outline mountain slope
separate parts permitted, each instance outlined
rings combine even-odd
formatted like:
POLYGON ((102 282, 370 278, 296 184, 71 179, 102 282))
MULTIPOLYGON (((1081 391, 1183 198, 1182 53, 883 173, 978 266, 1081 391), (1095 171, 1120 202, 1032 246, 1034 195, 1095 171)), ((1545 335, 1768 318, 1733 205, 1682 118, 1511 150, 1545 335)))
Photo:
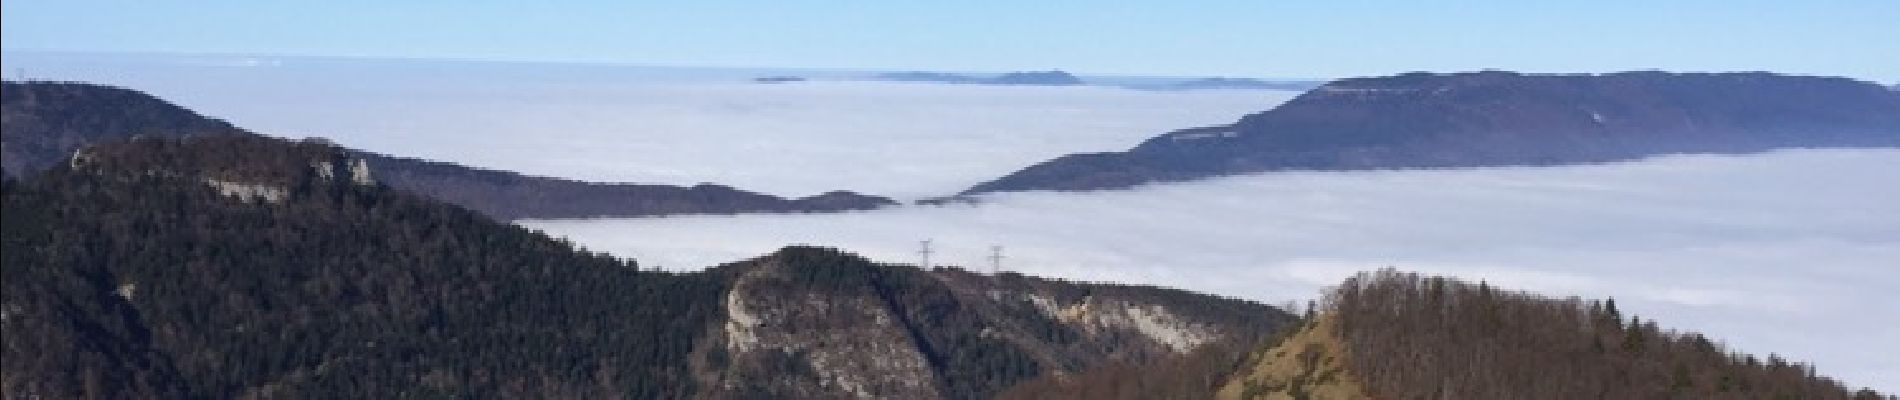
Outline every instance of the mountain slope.
POLYGON ((1900 94, 1870 83, 1841 78, 1790 76, 1761 73, 1685 74, 1654 72, 1632 72, 1602 75, 1538 75, 1501 72, 1449 74, 1415 73, 1388 77, 1343 79, 1318 87, 1274 109, 1245 117, 1231 125, 1181 130, 1152 138, 1125 152, 1070 154, 967 189, 963 194, 1032 190, 1089 190, 1123 188, 1151 182, 1177 181, 1276 170, 1348 170, 1573 164, 1624 160, 1669 153, 1743 153, 1795 147, 1900 147, 1900 94))
MULTIPOLYGON (((542 177, 357 151, 351 151, 366 162, 377 179, 392 186, 468 207, 500 219, 618 217, 687 214, 719 214, 761 212, 822 212, 867 209, 896 204, 890 199, 841 191, 797 199, 786 199, 708 183, 686 188, 662 185, 592 183, 542 177)), ((224 122, 211 119, 143 93, 127 89, 78 83, 28 82, 5 82, 0 92, 0 119, 4 119, 4 136, 0 136, 5 170, 14 175, 40 171, 64 160, 76 150, 90 144, 136 136, 173 136, 250 133, 224 122)))
POLYGON ((1812 367, 1771 356, 1764 360, 1735 353, 1699 334, 1662 330, 1655 322, 1633 317, 1626 321, 1612 302, 1585 302, 1573 298, 1558 300, 1433 277, 1387 271, 1352 277, 1331 293, 1322 313, 1290 338, 1256 354, 1254 365, 1235 374, 1221 390, 1221 399, 1320 398, 1624 399, 1719 398, 1886 399, 1871 390, 1852 392, 1833 380, 1817 375, 1812 367))
POLYGON ((0 265, 0 393, 3 397, 324 398, 751 398, 756 396, 978 398, 1035 376, 1083 370, 1114 359, 1141 363, 1224 341, 1250 341, 1282 326, 1290 317, 1264 305, 1166 289, 1072 283, 1005 274, 995 276, 879 264, 835 250, 793 247, 760 258, 683 274, 639 270, 636 263, 575 249, 564 241, 367 180, 354 153, 317 141, 293 142, 244 134, 206 134, 183 137, 147 137, 93 146, 47 171, 4 184, 4 265, 0 265))
POLYGON ((263 397, 426 397, 459 392, 509 397, 625 395, 636 397, 678 397, 691 390, 682 367, 665 362, 684 357, 697 331, 714 317, 710 310, 657 305, 715 299, 722 287, 711 277, 638 272, 631 262, 571 250, 568 244, 416 196, 347 179, 348 153, 329 146, 240 135, 202 135, 188 139, 148 138, 93 148, 71 168, 60 167, 10 188, 5 202, 34 208, 8 211, 8 222, 25 215, 38 234, 8 237, 4 280, 6 397, 136 397, 143 392, 185 393, 198 398, 263 397), (137 366, 155 389, 72 385, 72 377, 111 376, 100 370, 137 366), (74 366, 58 347, 79 347, 108 361, 74 366), (105 303, 107 312, 72 307, 76 302, 105 303), (41 285, 47 281, 72 282, 55 288, 41 285), (65 345, 44 348, 37 341, 65 345))
POLYGON ((1485 285, 1387 270, 1354 276, 1326 294, 1325 303, 1295 326, 1248 348, 1226 348, 1223 355, 1198 352, 1141 365, 1109 364, 1074 375, 1039 377, 1006 390, 1000 399, 1117 399, 1192 398, 1288 400, 1299 399, 1894 399, 1868 389, 1853 391, 1815 371, 1813 367, 1772 356, 1762 359, 1732 351, 1699 334, 1663 330, 1653 321, 1622 317, 1614 303, 1543 297, 1533 294, 1498 290, 1485 285))
POLYGON ((1289 316, 1263 305, 1157 288, 1069 283, 1010 274, 987 276, 944 267, 930 271, 873 264, 855 256, 824 249, 790 248, 770 256, 724 267, 742 269, 725 298, 726 324, 707 342, 712 355, 700 363, 711 366, 705 386, 715 395, 745 398, 987 398, 1002 389, 1040 375, 1071 372, 1113 362, 1147 363, 1219 343, 1248 343, 1283 326, 1289 316), (792 368, 761 369, 775 364, 792 368))

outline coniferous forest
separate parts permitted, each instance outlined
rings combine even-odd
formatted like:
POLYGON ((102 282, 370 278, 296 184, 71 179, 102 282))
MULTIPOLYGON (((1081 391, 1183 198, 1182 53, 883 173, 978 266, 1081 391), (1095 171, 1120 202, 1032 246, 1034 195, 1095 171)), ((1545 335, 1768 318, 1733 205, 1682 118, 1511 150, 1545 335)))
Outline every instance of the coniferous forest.
POLYGON ((1808 399, 1883 399, 1871 390, 1852 391, 1806 365, 1771 355, 1763 357, 1737 352, 1699 333, 1674 331, 1660 327, 1657 321, 1621 313, 1613 300, 1587 301, 1575 298, 1558 299, 1443 278, 1387 270, 1350 277, 1329 295, 1321 309, 1337 320, 1347 366, 1370 393, 1379 398, 1666 399, 1679 398, 1808 399))
POLYGON ((263 138, 230 137, 201 140, 196 147, 158 138, 120 148, 127 155, 5 184, 5 214, 4 385, 9 396, 59 398, 430 398, 475 393, 504 398, 551 397, 678 397, 690 386, 681 361, 707 323, 721 285, 713 276, 642 272, 633 261, 573 250, 568 243, 396 190, 325 178, 312 168, 274 168, 264 160, 306 160, 291 153, 333 150, 319 145, 282 146, 263 138), (241 156, 241 162, 206 162, 237 171, 276 171, 245 180, 286 185, 288 196, 276 202, 227 196, 195 180, 218 172, 148 169, 185 147, 241 156))
POLYGON ((1138 332, 1118 313, 1091 317, 1090 307, 1168 309, 1177 324, 1223 340, 1249 340, 1276 330, 1290 318, 1265 305, 1162 288, 1068 283, 1013 274, 979 275, 956 269, 884 265, 834 249, 791 247, 768 256, 691 273, 643 271, 636 262, 580 249, 571 243, 377 183, 349 152, 319 141, 287 141, 243 134, 207 134, 182 137, 142 137, 88 147, 48 171, 4 182, 5 214, 0 387, 8 398, 724 398, 840 396, 826 362, 876 363, 892 354, 918 354, 923 362, 913 378, 936 398, 986 398, 1027 379, 1113 362, 1134 365, 1170 358, 1170 348, 1138 332), (747 295, 764 296, 749 319, 772 318, 747 329, 793 338, 772 351, 748 353, 732 344, 734 283, 751 281, 747 295), (784 299, 860 299, 890 337, 840 336, 858 323, 832 315, 835 304, 784 299), (1055 316, 1034 299, 1075 310, 1055 316), (838 353, 839 346, 876 349, 868 353, 838 353), (804 340, 829 336, 847 343, 804 340))

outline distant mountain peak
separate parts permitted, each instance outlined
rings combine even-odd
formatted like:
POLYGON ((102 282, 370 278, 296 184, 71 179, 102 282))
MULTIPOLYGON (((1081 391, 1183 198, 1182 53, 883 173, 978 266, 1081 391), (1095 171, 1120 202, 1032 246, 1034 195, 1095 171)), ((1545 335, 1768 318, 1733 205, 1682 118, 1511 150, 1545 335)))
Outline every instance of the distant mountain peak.
POLYGON ((1079 85, 1085 82, 1071 74, 1060 70, 1044 71, 1014 72, 1004 74, 990 79, 985 83, 1003 85, 1079 85))
POLYGON ((878 74, 875 79, 890 81, 965 84, 1009 85, 1038 85, 1061 86, 1086 84, 1083 80, 1067 72, 1060 70, 1050 70, 1048 71, 1032 71, 1012 72, 988 77, 936 72, 901 72, 878 74))

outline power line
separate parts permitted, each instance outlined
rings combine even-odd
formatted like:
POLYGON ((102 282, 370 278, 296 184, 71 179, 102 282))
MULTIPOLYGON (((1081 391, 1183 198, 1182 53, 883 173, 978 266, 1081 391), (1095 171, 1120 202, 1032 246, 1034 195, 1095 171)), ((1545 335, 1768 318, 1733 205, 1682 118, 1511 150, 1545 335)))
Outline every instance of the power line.
POLYGON ((918 252, 921 257, 920 267, 927 269, 931 267, 930 260, 930 256, 934 251, 931 249, 932 241, 928 239, 920 241, 921 248, 918 252))
POLYGON ((992 274, 998 273, 1001 268, 1002 261, 1005 257, 1003 255, 1003 247, 999 245, 991 246, 991 254, 988 258, 991 264, 991 270, 992 274))

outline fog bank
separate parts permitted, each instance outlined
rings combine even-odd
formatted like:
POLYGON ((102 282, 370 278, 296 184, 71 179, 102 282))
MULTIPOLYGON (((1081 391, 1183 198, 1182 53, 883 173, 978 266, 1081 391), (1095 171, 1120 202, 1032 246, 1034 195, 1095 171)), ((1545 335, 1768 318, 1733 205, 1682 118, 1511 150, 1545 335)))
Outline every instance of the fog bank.
POLYGON ((761 255, 791 242, 838 247, 888 262, 917 263, 918 240, 934 239, 937 262, 987 270, 989 245, 1005 246, 1004 269, 1034 275, 1167 286, 1276 303, 1310 298, 1351 273, 1389 266, 1458 277, 1558 296, 1616 297, 1627 312, 1661 320, 1665 326, 1703 331, 1743 350, 1816 362, 1821 371, 1855 384, 1900 389, 1900 362, 1890 357, 1900 339, 1900 301, 1890 290, 1900 279, 1900 178, 1900 150, 1797 150, 1750 156, 1674 156, 1638 162, 1588 166, 1421 171, 1279 173, 1097 193, 1010 193, 991 197, 978 206, 914 207, 846 214, 709 216, 579 221, 519 221, 523 225, 567 237, 589 248, 637 258, 643 265, 685 270, 761 255))

